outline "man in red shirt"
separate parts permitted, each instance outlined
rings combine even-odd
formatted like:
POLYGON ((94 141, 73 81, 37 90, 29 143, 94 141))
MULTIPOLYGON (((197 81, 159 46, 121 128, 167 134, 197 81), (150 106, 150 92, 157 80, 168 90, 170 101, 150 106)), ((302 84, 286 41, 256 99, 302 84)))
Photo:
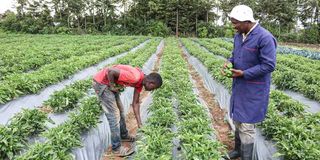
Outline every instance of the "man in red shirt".
POLYGON ((135 87, 134 92, 132 105, 136 120, 139 128, 141 127, 140 108, 139 99, 140 93, 144 87, 146 91, 151 91, 158 88, 162 86, 162 80, 161 76, 157 73, 153 73, 146 75, 138 68, 133 67, 128 65, 114 65, 114 66, 103 69, 96 74, 93 79, 93 87, 100 100, 102 104, 103 109, 109 122, 111 132, 111 136, 112 150, 115 156, 128 156, 134 152, 133 148, 126 148, 121 146, 121 141, 133 141, 136 139, 129 135, 126 126, 125 121, 125 117, 122 104, 120 99, 119 92, 123 91, 126 86, 135 87))

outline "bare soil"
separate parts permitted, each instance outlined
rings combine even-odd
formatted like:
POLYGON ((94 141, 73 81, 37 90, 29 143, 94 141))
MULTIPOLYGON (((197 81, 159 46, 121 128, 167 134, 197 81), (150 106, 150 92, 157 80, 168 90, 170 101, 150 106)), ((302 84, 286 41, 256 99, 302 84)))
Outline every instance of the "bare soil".
POLYGON ((47 114, 52 113, 53 113, 53 109, 49 106, 43 106, 39 107, 39 110, 45 113, 49 113, 47 114))

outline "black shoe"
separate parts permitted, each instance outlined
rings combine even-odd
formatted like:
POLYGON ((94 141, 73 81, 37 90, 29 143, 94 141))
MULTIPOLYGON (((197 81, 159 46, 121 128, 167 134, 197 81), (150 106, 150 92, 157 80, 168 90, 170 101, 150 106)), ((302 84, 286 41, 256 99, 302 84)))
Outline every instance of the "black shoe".
POLYGON ((222 157, 227 160, 239 158, 241 155, 240 156, 240 151, 234 150, 231 151, 227 153, 229 154, 225 156, 222 157))
POLYGON ((241 144, 241 160, 252 160, 253 147, 254 143, 250 143, 252 144, 241 144))
POLYGON ((237 129, 235 132, 235 137, 234 142, 235 140, 235 145, 234 150, 233 150, 227 153, 229 154, 225 156, 223 156, 223 158, 228 160, 233 159, 239 158, 241 155, 240 148, 241 150, 241 142, 239 134, 239 132, 237 129))

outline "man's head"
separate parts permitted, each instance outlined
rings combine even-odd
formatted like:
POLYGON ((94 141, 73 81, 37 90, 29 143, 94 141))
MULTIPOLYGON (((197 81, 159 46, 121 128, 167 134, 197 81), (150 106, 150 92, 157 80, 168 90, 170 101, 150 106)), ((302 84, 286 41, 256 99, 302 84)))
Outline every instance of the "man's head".
POLYGON ((251 8, 245 5, 239 5, 234 7, 229 15, 229 16, 234 27, 239 33, 246 33, 249 31, 256 21, 255 20, 253 17, 253 12, 251 8))
POLYGON ((155 73, 150 73, 150 74, 146 76, 143 83, 145 90, 150 91, 154 90, 155 89, 160 88, 162 84, 162 79, 160 75, 161 74, 155 73))

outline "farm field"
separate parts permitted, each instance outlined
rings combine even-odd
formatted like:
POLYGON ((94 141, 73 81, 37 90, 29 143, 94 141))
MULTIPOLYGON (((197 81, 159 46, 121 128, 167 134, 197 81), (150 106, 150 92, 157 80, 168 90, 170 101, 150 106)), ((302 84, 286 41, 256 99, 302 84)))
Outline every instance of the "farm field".
MULTIPOLYGON (((137 135, 137 140, 134 144, 136 152, 128 159, 221 159, 233 147, 232 122, 227 119, 229 107, 225 102, 229 101, 232 83, 232 79, 221 75, 220 70, 226 59, 231 56, 233 44, 224 38, 167 38, 143 36, 75 35, 39 35, 17 34, 0 34, 0 159, 28 160, 47 159, 113 159, 107 156, 110 143, 110 134, 109 123, 105 116, 92 88, 92 77, 100 68, 117 64, 127 64, 139 67, 146 73, 159 72, 164 80, 163 87, 152 92, 143 91, 140 99, 143 127, 138 129, 130 104, 132 100, 133 89, 128 88, 120 95, 125 108, 128 129, 130 133, 137 135), (221 90, 214 90, 219 86, 221 90)), ((276 149, 269 156, 275 159, 306 160, 318 159, 320 152, 320 56, 315 50, 299 50, 282 45, 277 52, 277 64, 276 69, 272 74, 272 83, 274 87, 270 93, 270 102, 266 120, 256 127, 261 131, 261 141, 276 149), (311 107, 305 102, 313 102, 311 107), (299 99, 290 92, 303 98, 299 99)), ((262 151, 255 150, 256 155, 262 151)))

